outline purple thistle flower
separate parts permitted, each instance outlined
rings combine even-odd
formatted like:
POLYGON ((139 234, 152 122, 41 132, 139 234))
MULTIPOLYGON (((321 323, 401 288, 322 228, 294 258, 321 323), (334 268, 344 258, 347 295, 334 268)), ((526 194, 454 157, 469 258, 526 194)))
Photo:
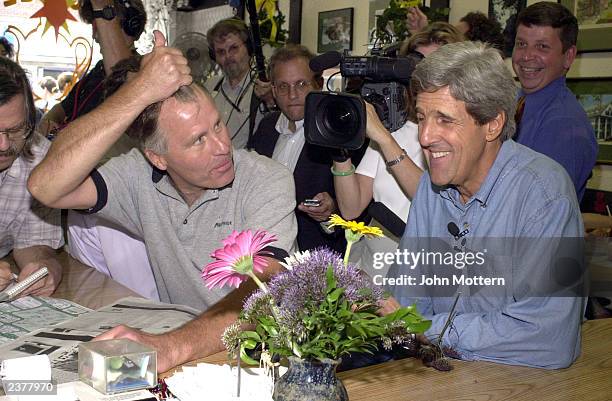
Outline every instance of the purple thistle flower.
POLYGON ((268 284, 270 294, 276 302, 278 313, 279 325, 292 328, 300 324, 302 315, 317 309, 319 304, 325 299, 327 290, 326 273, 329 265, 333 267, 338 288, 345 288, 344 298, 351 303, 369 303, 373 304, 382 299, 382 293, 367 277, 360 273, 359 269, 352 265, 344 266, 341 255, 326 248, 318 248, 311 252, 310 257, 293 265, 293 270, 278 274, 268 284))
POLYGON ((258 290, 253 293, 245 300, 243 304, 242 315, 245 320, 246 321, 254 323, 257 317, 257 316, 268 315, 273 315, 272 309, 270 303, 270 295, 265 293, 261 290, 258 290))

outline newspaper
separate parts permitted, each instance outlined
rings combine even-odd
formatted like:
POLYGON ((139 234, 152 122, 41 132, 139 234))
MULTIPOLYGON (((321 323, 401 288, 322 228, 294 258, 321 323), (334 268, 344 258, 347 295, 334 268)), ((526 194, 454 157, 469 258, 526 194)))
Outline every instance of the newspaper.
POLYGON ((73 318, 92 310, 85 307, 67 300, 43 297, 28 296, 9 302, 0 303, 0 346, 12 341, 35 330, 53 325, 73 318))
POLYGON ((0 360, 43 354, 49 355, 52 367, 52 376, 59 384, 78 380, 78 344, 89 341, 98 335, 120 324, 124 324, 153 334, 161 333, 174 329, 193 319, 201 313, 197 310, 186 306, 167 304, 134 297, 127 297, 98 310, 90 312, 47 328, 37 330, 10 343, 0 346, 0 360))

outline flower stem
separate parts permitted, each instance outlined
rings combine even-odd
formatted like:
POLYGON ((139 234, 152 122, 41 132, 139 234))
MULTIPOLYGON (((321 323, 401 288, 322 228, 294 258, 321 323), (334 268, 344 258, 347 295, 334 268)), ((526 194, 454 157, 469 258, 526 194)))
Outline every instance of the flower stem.
MULTIPOLYGON (((265 294, 269 294, 269 291, 265 283, 264 283, 251 271, 247 273, 265 294)), ((270 298, 270 307, 275 321, 278 322, 279 320, 279 312, 278 307, 275 303, 274 299, 270 298)), ((289 348, 293 349, 291 342, 288 338, 284 340, 289 348)))
POLYGON ((269 291, 266 285, 251 271, 247 272, 247 273, 252 280, 253 278, 253 280, 262 291, 267 294, 269 293, 269 291))
POLYGON ((350 253, 353 242, 351 241, 347 241, 347 245, 343 261, 345 266, 348 266, 349 258, 350 253))

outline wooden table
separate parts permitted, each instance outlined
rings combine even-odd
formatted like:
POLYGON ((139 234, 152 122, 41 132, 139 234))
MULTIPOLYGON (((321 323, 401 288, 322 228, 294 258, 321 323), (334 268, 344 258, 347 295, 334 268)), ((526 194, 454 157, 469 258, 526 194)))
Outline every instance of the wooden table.
POLYGON ((63 277, 60 284, 54 293, 53 297, 71 300, 82 305, 92 309, 97 309, 101 307, 112 303, 122 298, 130 296, 142 297, 141 296, 96 270, 79 262, 65 252, 59 253, 59 259, 63 267, 63 277))
MULTIPOLYGON (((553 371, 481 362, 453 361, 454 369, 450 372, 439 372, 423 366, 420 361, 413 359, 400 360, 340 373, 351 401, 370 400, 380 401, 395 400, 455 400, 494 401, 501 400, 526 401, 595 400, 612 401, 612 319, 585 321, 582 331, 582 353, 577 362, 567 369, 553 371)), ((134 293, 93 269, 87 268, 64 253, 61 260, 65 268, 64 278, 54 296, 69 299, 91 308, 99 307, 134 293)), ((227 357, 223 352, 198 360, 211 363, 227 363, 227 357)))
MULTIPOLYGON (((62 251, 58 253, 58 259, 63 267, 63 277, 58 287, 52 296, 56 298, 60 298, 70 300, 92 309, 96 309, 114 302, 122 298, 130 296, 141 296, 113 280, 106 275, 72 258, 68 253, 62 251)), ((14 260, 9 256, 1 259, 8 262, 14 267, 14 260)))
MULTIPOLYGON (((612 400, 612 319, 590 320, 583 324, 583 338, 582 355, 570 368, 559 370, 547 370, 482 362, 469 362, 453 360, 454 369, 449 372, 441 372, 423 366, 420 361, 412 358, 389 362, 364 368, 338 373, 348 391, 350 401, 416 401, 447 400, 502 401, 500 400, 525 401, 608 401, 612 400)), ((218 363, 227 363, 227 354, 222 352, 200 360, 201 362, 218 363)))

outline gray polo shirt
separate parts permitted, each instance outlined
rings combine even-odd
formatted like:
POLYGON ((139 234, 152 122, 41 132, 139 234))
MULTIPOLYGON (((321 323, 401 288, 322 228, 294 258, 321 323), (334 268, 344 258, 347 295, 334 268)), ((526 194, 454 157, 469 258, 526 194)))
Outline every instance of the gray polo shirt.
POLYGON ((232 288, 206 290, 201 278, 201 269, 213 259, 209 255, 222 245, 222 240, 234 230, 263 229, 275 234, 279 240, 272 245, 289 252, 293 249, 297 228, 294 212, 295 204, 295 192, 293 178, 288 170, 268 158, 241 150, 234 151, 235 178, 232 184, 221 189, 207 190, 190 208, 171 183, 168 176, 154 169, 138 150, 133 150, 128 154, 113 158, 92 175, 98 189, 98 203, 94 209, 98 214, 123 226, 129 231, 144 239, 161 301, 188 305, 205 311, 234 289, 232 288))

